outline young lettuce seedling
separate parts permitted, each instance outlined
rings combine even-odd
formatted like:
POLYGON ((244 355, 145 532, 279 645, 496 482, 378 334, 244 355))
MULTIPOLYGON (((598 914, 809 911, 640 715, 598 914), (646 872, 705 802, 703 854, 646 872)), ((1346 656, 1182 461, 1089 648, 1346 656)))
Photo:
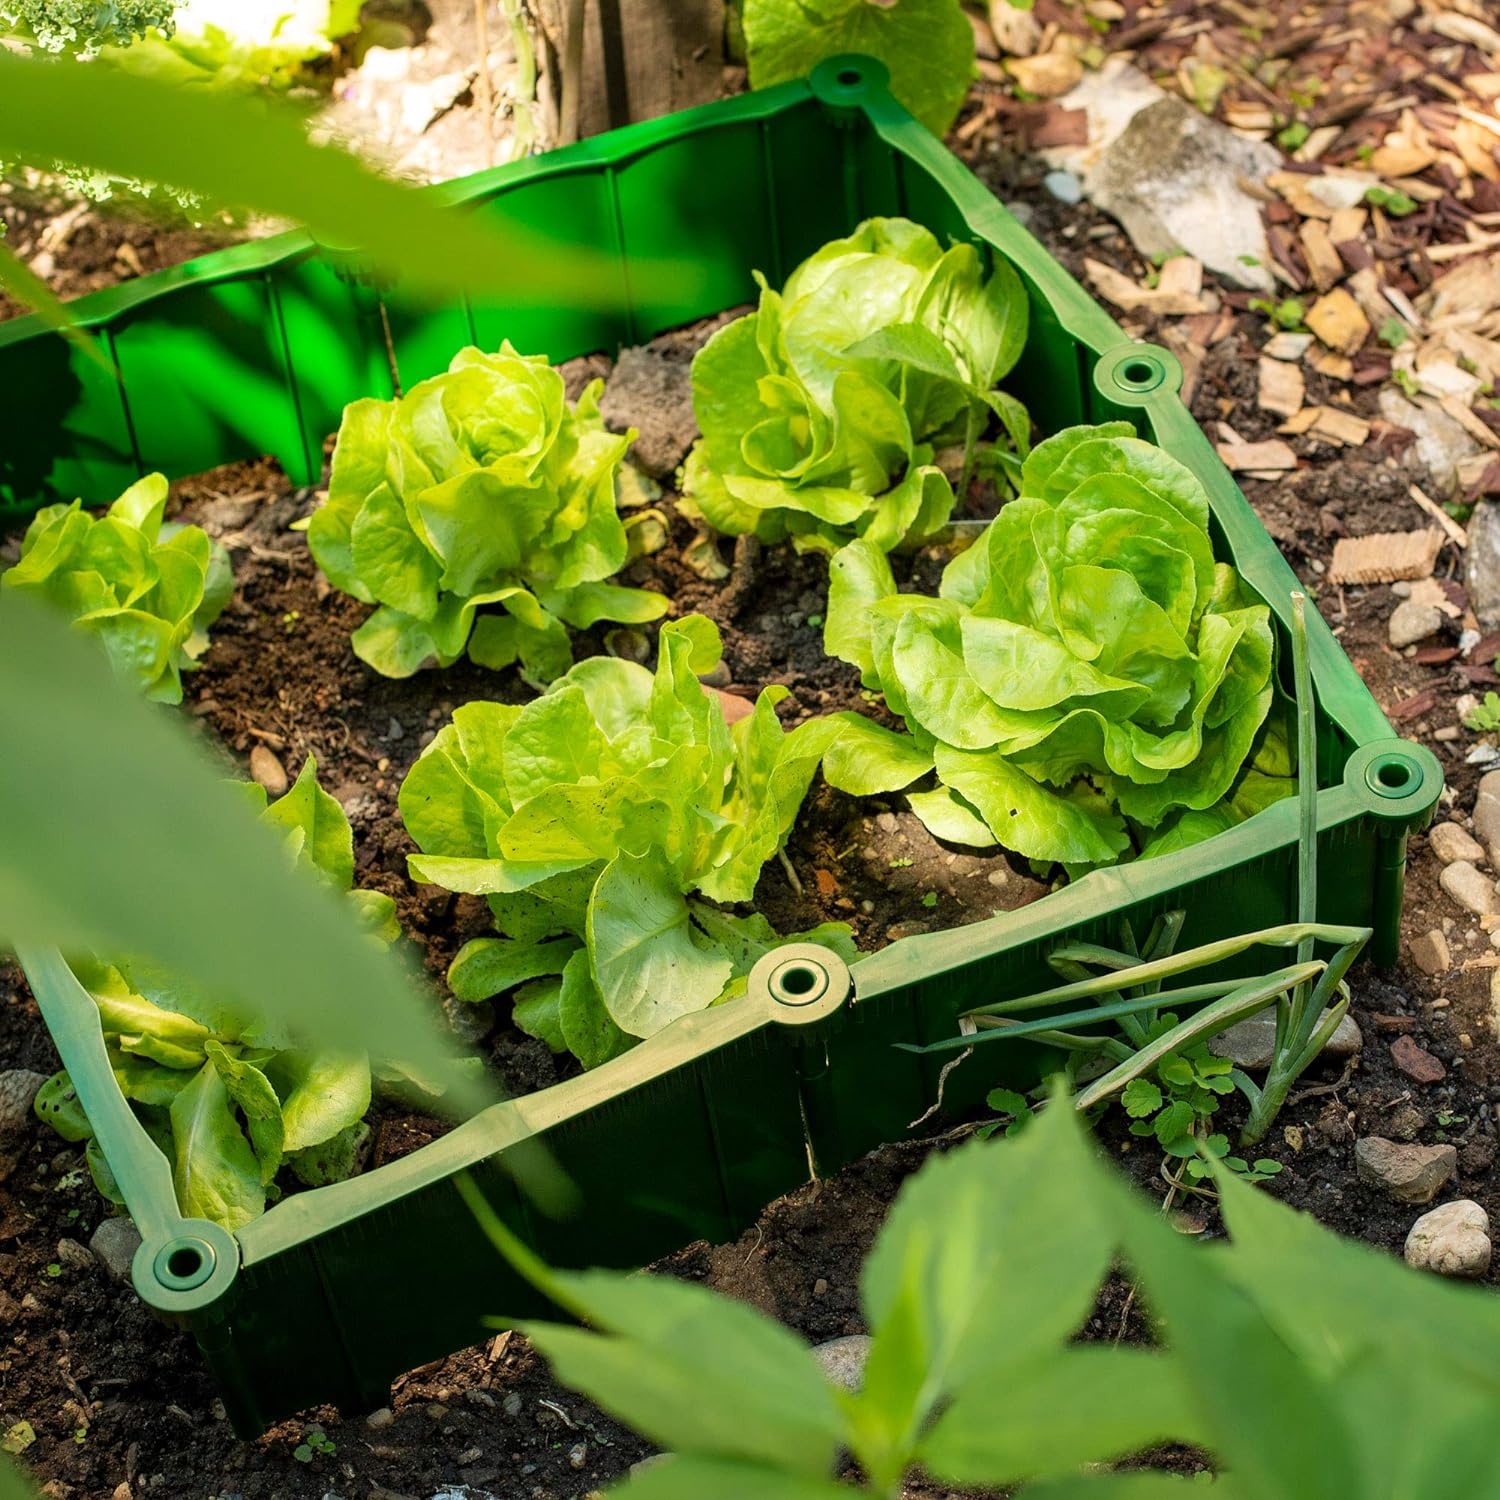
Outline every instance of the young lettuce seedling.
POLYGON ((182 700, 181 672, 192 669, 209 644, 207 630, 225 607, 234 587, 227 551, 198 527, 163 522, 169 484, 162 474, 153 474, 137 482, 116 499, 102 518, 88 515, 79 501, 42 508, 33 519, 23 539, 21 559, 0 577, 0 587, 36 595, 65 612, 79 629, 98 636, 119 679, 136 686, 150 700, 176 704, 182 700))
POLYGON ((502 937, 474 939, 459 952, 448 973, 455 996, 472 1002, 514 989, 516 1025, 592 1067, 686 1015, 736 995, 759 956, 785 941, 823 941, 851 960, 856 954, 848 925, 834 922, 782 938, 759 913, 742 918, 709 903, 750 901, 763 864, 781 850, 822 755, 844 729, 836 719, 816 719, 785 733, 775 713, 785 687, 763 689, 753 712, 729 727, 719 700, 697 680, 717 664, 722 650, 717 626, 698 615, 662 627, 656 671, 609 656, 586 659, 526 707, 479 701, 460 707, 408 773, 398 796, 403 820, 422 853, 408 860, 413 878, 488 898, 502 937))
POLYGON ((638 623, 656 619, 668 608, 663 595, 606 583, 629 560, 630 540, 616 505, 616 475, 634 435, 607 432, 597 406, 603 382, 591 382, 574 405, 566 400, 563 378, 541 357, 524 357, 505 344, 497 355, 470 348, 456 354, 448 372, 421 382, 396 400, 361 399, 347 406, 337 439, 327 500, 307 525, 312 554, 332 584, 356 598, 379 606, 352 636, 356 655, 387 677, 407 677, 428 666, 448 667, 466 651, 474 663, 498 669, 519 661, 523 675, 538 686, 559 677, 573 661, 568 628, 584 629, 602 620, 638 623))
POLYGON ((966 493, 983 429, 998 415, 1013 469, 1030 447, 1030 419, 1017 399, 994 388, 1014 366, 1025 345, 1029 304, 1016 272, 1000 257, 987 277, 974 245, 956 244, 945 251, 930 230, 902 218, 874 218, 822 248, 792 272, 780 294, 762 279, 758 310, 719 330, 696 356, 692 370, 694 408, 702 435, 683 468, 684 496, 716 530, 831 553, 858 535, 880 552, 919 545, 948 522, 956 500, 951 483, 934 461, 940 449, 962 445, 960 496, 966 493))
MULTIPOLYGON (((237 1004, 204 993, 142 960, 73 961, 71 965, 98 1005, 105 1042, 119 1087, 173 1166, 180 1210, 237 1229, 264 1211, 283 1164, 307 1185, 317 1186, 352 1175, 371 1097, 371 1071, 367 1057, 305 1050, 287 1030, 237 1004)), ((286 850, 348 895, 374 940, 387 945, 400 936, 392 899, 381 893, 353 889, 352 833, 340 804, 317 784, 315 759, 309 756, 293 788, 267 807, 265 790, 247 782, 242 789, 266 822, 284 831, 286 850)), ((66 1072, 55 1075, 36 1096, 36 1114, 67 1140, 88 1142, 87 1159, 101 1193, 118 1204, 122 1200, 66 1072)))

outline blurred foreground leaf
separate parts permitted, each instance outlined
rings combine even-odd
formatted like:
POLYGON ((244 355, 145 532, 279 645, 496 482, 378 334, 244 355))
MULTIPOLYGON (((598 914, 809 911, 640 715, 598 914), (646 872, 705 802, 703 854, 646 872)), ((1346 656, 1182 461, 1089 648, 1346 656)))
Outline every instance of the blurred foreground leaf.
MULTIPOLYGON (((125 178, 171 185, 216 206, 245 208, 294 220, 333 245, 356 247, 375 263, 429 294, 497 290, 513 303, 568 301, 575 305, 606 306, 618 300, 602 256, 445 206, 442 191, 412 188, 380 177, 342 149, 308 142, 302 117, 284 105, 133 76, 103 65, 0 52, 0 153, 40 167, 61 160, 125 178)), ((632 266, 634 289, 649 292, 639 277, 680 289, 690 267, 632 266)))
POLYGON ((248 811, 244 799, 204 758, 175 719, 117 684, 98 648, 33 601, 8 591, 0 603, 0 940, 150 957, 173 972, 257 1009, 313 1041, 404 1064, 449 1089, 454 1103, 472 1110, 490 1101, 439 1031, 409 975, 360 929, 347 902, 328 884, 288 864, 278 833, 248 811))

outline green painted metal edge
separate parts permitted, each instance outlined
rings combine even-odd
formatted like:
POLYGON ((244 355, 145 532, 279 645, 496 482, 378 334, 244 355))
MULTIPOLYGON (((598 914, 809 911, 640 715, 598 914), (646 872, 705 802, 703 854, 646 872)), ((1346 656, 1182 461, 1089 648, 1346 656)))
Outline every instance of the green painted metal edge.
MULTIPOLYGON (((1194 849, 1089 875, 1043 901, 971 926, 904 939, 846 969, 825 950, 780 950, 757 967, 745 999, 682 1021, 603 1068, 529 1097, 497 1105, 410 1156, 339 1185, 290 1196, 234 1236, 178 1215, 168 1167, 115 1087, 92 1002, 57 953, 27 950, 20 958, 144 1239, 134 1272, 142 1298, 195 1331, 239 1429, 249 1433, 313 1399, 374 1403, 390 1375, 478 1336, 477 1311, 524 1313, 528 1294, 490 1258, 451 1185, 457 1172, 472 1171, 521 1233, 563 1260, 632 1263, 667 1251, 707 1223, 728 1234, 773 1194, 914 1127, 938 1099, 938 1067, 891 1046, 950 1034, 963 1005, 1036 986, 1049 945, 1062 937, 1105 936, 1117 917, 1188 905, 1200 940, 1295 909, 1296 808, 1283 802, 1194 849), (586 1170, 591 1151, 622 1135, 654 1145, 631 1180, 598 1179, 578 1221, 550 1227, 507 1184, 505 1160, 537 1144, 586 1170), (432 1271, 432 1290, 409 1294, 433 1314, 432 1330, 405 1323, 387 1338, 359 1310, 415 1282, 432 1271), (618 1216, 640 1211, 650 1220, 636 1232, 618 1216)), ((570 181, 615 192, 621 173, 671 142, 723 142, 722 128, 758 122, 770 177, 771 132, 817 108, 823 164, 838 167, 832 212, 847 227, 870 211, 906 212, 1007 255, 1029 285, 1043 357, 1075 393, 1079 421, 1127 416, 1203 479, 1221 544, 1284 624, 1296 579, 1179 399, 1180 367, 1168 352, 1132 342, 953 157, 890 98, 879 63, 844 57, 822 65, 809 80, 637 126, 445 187, 441 195, 476 212, 514 187, 570 181)), ((1436 758, 1395 735, 1331 634, 1316 620, 1310 634, 1320 722, 1319 842, 1329 919, 1373 923, 1381 961, 1393 957, 1408 833, 1429 819, 1442 785, 1436 758)), ((360 287, 358 269, 297 233, 218 254, 75 304, 112 342, 120 322, 260 277, 319 276, 314 292, 346 297, 351 338, 386 311, 411 321, 412 350, 422 345, 422 312, 404 308, 398 291, 360 287)), ((0 326, 0 350, 50 348, 63 342, 28 321, 0 326)), ((972 1104, 984 1082, 968 1064, 949 1082, 944 1103, 957 1110, 972 1104)), ((479 313, 468 307, 438 330, 467 340, 479 313)), ((362 351, 339 379, 378 382, 362 351)), ((291 388, 306 381, 282 332, 291 388)), ((309 413, 300 410, 303 461, 311 463, 309 413)), ((772 261, 793 255, 769 225, 772 261)), ((620 329, 643 333, 633 312, 620 329)))

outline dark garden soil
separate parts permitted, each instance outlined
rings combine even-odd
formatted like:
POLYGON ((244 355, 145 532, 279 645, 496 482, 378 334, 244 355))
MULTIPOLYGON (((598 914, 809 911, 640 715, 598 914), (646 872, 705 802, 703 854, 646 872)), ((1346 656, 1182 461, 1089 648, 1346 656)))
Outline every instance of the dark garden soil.
MULTIPOLYGON (((23 1418, 37 1434, 23 1458, 56 1497, 426 1500, 435 1493, 479 1500, 581 1500, 623 1473, 650 1448, 554 1382, 522 1338, 494 1339, 400 1378, 385 1412, 309 1412, 249 1444, 234 1439, 190 1340, 161 1325, 83 1249, 103 1212, 78 1152, 36 1127, 0 1170, 0 1431, 23 1418), (302 1464, 292 1454, 316 1423, 335 1448, 302 1464)), ((256 747, 292 776, 310 752, 355 827, 359 883, 391 893, 437 987, 459 944, 490 929, 483 903, 408 882, 396 795, 404 772, 455 706, 482 696, 520 702, 531 694, 516 678, 463 666, 394 683, 367 671, 347 646, 364 608, 323 586, 292 523, 317 502, 267 462, 224 469, 174 486, 182 512, 231 546, 239 585, 183 707, 229 770, 242 775, 256 747)), ((1352 1142, 1363 1135, 1458 1146, 1458 1175, 1443 1195, 1472 1197, 1500 1222, 1496 1135, 1500 1061, 1488 995, 1497 954, 1487 931, 1440 890, 1438 862, 1421 835, 1411 841, 1400 967, 1355 972, 1353 1012, 1364 1042, 1357 1058, 1314 1066, 1261 1148, 1285 1168, 1265 1189, 1342 1232, 1397 1253, 1417 1213, 1357 1180, 1352 1142), (1411 941, 1436 929, 1447 935, 1453 966, 1432 978, 1407 962, 1411 941), (1425 1072, 1409 1060, 1413 1043, 1433 1060, 1425 1072)), ((1408 495, 1402 432, 1380 429, 1362 448, 1334 448, 1309 435, 1288 437, 1300 467, 1274 483, 1243 479, 1246 494, 1384 709, 1439 756, 1449 785, 1440 814, 1462 821, 1473 805, 1478 771, 1464 763, 1473 736, 1455 731, 1457 696, 1494 683, 1486 664, 1388 645, 1391 586, 1333 588, 1325 580, 1337 538, 1424 525, 1408 495)), ((801 893, 776 861, 767 866, 755 903, 782 930, 845 919, 867 951, 908 933, 977 920, 1045 894, 1023 865, 939 846, 896 798, 859 805, 817 783, 787 850, 801 893)), ((889 1147, 772 1205, 734 1245, 692 1245, 659 1268, 743 1297, 816 1342, 862 1331, 858 1270, 895 1193, 932 1144, 889 1147)), ((671 544, 627 576, 719 621, 727 650, 715 687, 747 699, 772 682, 789 687, 784 719, 866 705, 855 672, 821 653, 826 570, 820 558, 718 543, 721 577, 707 578, 687 562, 696 531, 663 496, 671 544)), ((1086 255, 1144 281, 1151 272, 1113 222, 1085 204, 1065 206, 1041 189, 1042 168, 1018 149, 1047 106, 1016 105, 983 62, 983 76, 953 144, 1065 266, 1082 277, 1086 255)), ((695 334, 670 335, 617 373, 605 408, 640 427, 639 460, 668 481, 692 434, 680 380, 695 334)), ((1277 420, 1258 407, 1255 358, 1267 330, 1240 293, 1225 294, 1231 324, 1203 348, 1191 405, 1206 429, 1227 421, 1247 442, 1276 436, 1277 420)), ((559 1081, 571 1067, 482 1007, 446 1004, 452 1023, 489 1055, 510 1089, 526 1092, 559 1081)), ((200 248, 128 227, 68 261, 58 289, 74 293, 200 248)), ((1110 35, 1131 36, 1138 62, 1168 83, 1197 20, 1244 6, 1160 4, 1132 31, 1142 6, 1131 0, 1110 35)), ((0 963, 0 1067, 52 1072, 58 1062, 17 969, 0 963)), ((1106 1286, 1086 1337, 1147 1339, 1147 1311, 1120 1280, 1106 1286)), ((1158 1155, 1111 1123, 1103 1141, 1145 1188, 1166 1199, 1158 1155)), ((1306 400, 1377 416, 1377 386, 1336 382, 1308 368, 1306 400)), ((416 1149, 441 1127, 393 1115, 377 1129, 376 1162, 416 1149)), ((584 636, 579 654, 608 650, 655 659, 650 632, 584 636)), ((1173 1195, 1185 1232, 1218 1233, 1212 1202, 1173 1195)), ((1130 330, 1180 347, 1180 321, 1130 314, 1130 330)), ((1458 609, 1467 606, 1451 547, 1437 573, 1458 609)), ((1075 8, 1039 0, 1037 13, 1047 24, 1082 25, 1075 8)), ((930 584, 938 559, 909 561, 914 587, 930 584)), ((575 362, 574 384, 611 368, 597 359, 575 362)), ((1291 3, 1274 6, 1292 31, 1310 18, 1291 3)), ((937 1500, 947 1491, 915 1484, 909 1495, 937 1500)), ((1316 54, 1318 23, 1295 34, 1316 54)), ((1350 114, 1350 143, 1370 135, 1350 114)))

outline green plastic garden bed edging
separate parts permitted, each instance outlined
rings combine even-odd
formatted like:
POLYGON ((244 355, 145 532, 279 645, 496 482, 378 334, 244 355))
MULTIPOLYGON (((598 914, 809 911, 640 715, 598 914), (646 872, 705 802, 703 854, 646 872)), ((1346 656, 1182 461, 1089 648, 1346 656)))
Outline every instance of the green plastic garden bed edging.
MULTIPOLYGON (((684 1019, 604 1067, 534 1095, 496 1105, 414 1154, 346 1182, 289 1196, 236 1234, 179 1215, 168 1167, 113 1084, 94 1004, 56 952, 24 951, 26 975, 144 1240, 133 1270, 142 1299, 194 1331, 241 1434, 318 1402, 351 1410, 383 1404, 393 1375, 477 1340, 484 1316, 538 1313, 538 1298, 499 1261, 463 1203, 453 1179, 469 1171, 520 1235, 557 1265, 641 1265, 696 1238, 731 1239, 773 1198, 915 1128, 938 1100, 940 1062, 895 1048, 954 1035, 960 1010, 1047 986, 1046 954, 1061 940, 1112 940, 1120 922, 1185 907, 1187 945, 1289 921, 1296 913, 1298 807, 1286 800, 1194 848, 1090 875, 1032 905, 961 929, 903 938, 852 968, 821 948, 778 949, 755 969, 745 999, 684 1019), (549 1220, 516 1194, 506 1160, 539 1142, 579 1189, 573 1216, 549 1220)), ((1295 578, 1179 398, 1181 370, 1168 352, 1131 341, 974 177, 890 97, 881 64, 848 56, 824 63, 807 80, 635 126, 449 186, 452 202, 604 250, 619 310, 509 308, 494 299, 434 307, 365 280, 299 232, 218 253, 72 304, 116 365, 117 383, 32 318, 0 326, 0 524, 58 497, 104 503, 144 471, 184 474, 270 452, 299 484, 318 481, 324 441, 350 399, 393 391, 439 370, 460 346, 512 344, 556 361, 632 343, 753 298, 753 268, 777 283, 808 253, 873 214, 900 214, 1010 258, 1031 301, 1031 338, 1011 381, 1044 429, 1124 418, 1198 474, 1211 500, 1215 546, 1273 609, 1284 645, 1295 578), (632 267, 689 257, 700 275, 647 297, 632 288, 632 267)), ((1431 818, 1442 773, 1428 750, 1397 738, 1336 641, 1315 614, 1309 622, 1318 732, 1320 918, 1375 927, 1377 962, 1395 954, 1408 833, 1431 818)), ((944 1080, 944 1111, 971 1109, 995 1081, 990 1066, 1036 1070, 1038 1051, 987 1049, 944 1080)))

